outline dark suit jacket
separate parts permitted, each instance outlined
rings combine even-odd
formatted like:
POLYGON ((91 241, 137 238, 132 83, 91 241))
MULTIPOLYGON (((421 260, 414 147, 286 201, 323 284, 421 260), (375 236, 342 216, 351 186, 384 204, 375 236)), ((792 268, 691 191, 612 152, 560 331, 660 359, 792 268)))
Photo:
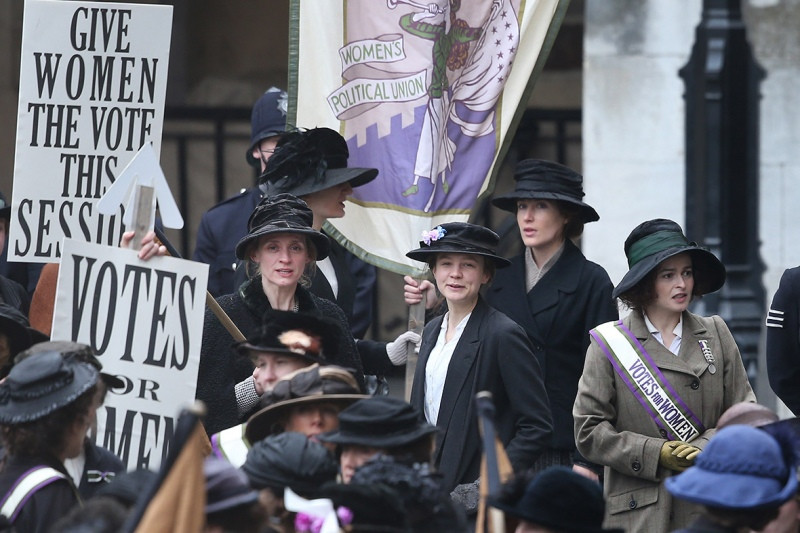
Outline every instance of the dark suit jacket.
POLYGON ((785 270, 781 278, 779 286, 773 298, 766 321, 766 353, 768 376, 771 387, 778 396, 795 415, 800 415, 800 266, 785 270))
MULTIPOLYGON (((439 429, 434 463, 443 476, 443 487, 450 491, 458 484, 474 482, 479 476, 481 447, 474 401, 475 393, 486 390, 492 393, 496 411, 496 426, 498 436, 504 445, 515 471, 519 472, 531 467, 550 441, 551 419, 539 364, 531 352, 529 341, 521 327, 480 299, 473 311, 458 343, 448 368, 437 423, 439 429)), ((435 345, 444 316, 439 316, 425 326, 411 394, 411 404, 424 414, 425 369, 432 350, 435 345)))
POLYGON ((331 286, 327 279, 318 269, 312 281, 309 291, 316 295, 334 302, 346 313, 353 335, 357 338, 362 338, 367 331, 372 320, 373 294, 376 277, 376 268, 365 263, 354 256, 331 237, 329 258, 336 274, 338 285, 337 297, 334 296, 331 286))
POLYGON ((216 205, 203 214, 198 230, 195 249, 192 259, 209 265, 208 282, 208 291, 215 297, 235 292, 238 287, 234 281, 234 267, 237 263, 235 247, 238 242, 247 232, 248 219, 262 197, 259 187, 253 187, 216 205))
POLYGON ((497 272, 494 280, 485 295, 488 303, 507 315, 525 329, 543 374, 554 425, 552 448, 564 450, 575 450, 572 411, 589 341, 589 330, 598 325, 618 318, 618 310, 611 296, 613 286, 606 271, 598 265, 587 260, 582 253, 571 241, 567 240, 561 257, 528 294, 525 290, 525 257, 521 254, 514 258, 510 266, 497 272))

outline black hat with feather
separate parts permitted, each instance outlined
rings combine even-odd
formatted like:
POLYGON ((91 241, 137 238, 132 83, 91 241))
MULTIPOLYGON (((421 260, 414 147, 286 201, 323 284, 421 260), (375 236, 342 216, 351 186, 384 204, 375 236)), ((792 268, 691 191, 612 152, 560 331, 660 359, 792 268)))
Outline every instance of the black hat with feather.
POLYGON ((282 135, 273 154, 267 162, 266 169, 259 179, 262 188, 267 196, 282 193, 287 193, 297 196, 303 196, 347 182, 354 188, 372 181, 378 175, 378 170, 373 168, 347 168, 349 152, 345 139, 337 132, 329 128, 315 128, 308 130, 296 130, 282 135))

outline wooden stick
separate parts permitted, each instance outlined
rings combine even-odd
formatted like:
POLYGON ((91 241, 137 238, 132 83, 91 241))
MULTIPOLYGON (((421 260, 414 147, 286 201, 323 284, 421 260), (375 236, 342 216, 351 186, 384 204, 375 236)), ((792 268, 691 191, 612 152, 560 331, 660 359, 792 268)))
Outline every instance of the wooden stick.
MULTIPOLYGON (((426 293, 421 292, 422 299, 419 303, 409 306, 409 311, 408 330, 413 331, 421 335, 423 331, 425 323, 426 303, 426 293)), ((418 359, 417 346, 409 346, 409 355, 406 363, 405 384, 405 400, 409 402, 418 359)), ((425 278, 423 276, 416 279, 419 284, 425 278)))
MULTIPOLYGON (((206 290, 206 303, 208 307, 221 323, 236 342, 244 341, 245 337, 236 325, 219 305, 211 293, 206 290)), ((166 247, 169 255, 178 258, 182 257, 167 238, 161 229, 156 226, 155 231, 157 239, 166 247)))

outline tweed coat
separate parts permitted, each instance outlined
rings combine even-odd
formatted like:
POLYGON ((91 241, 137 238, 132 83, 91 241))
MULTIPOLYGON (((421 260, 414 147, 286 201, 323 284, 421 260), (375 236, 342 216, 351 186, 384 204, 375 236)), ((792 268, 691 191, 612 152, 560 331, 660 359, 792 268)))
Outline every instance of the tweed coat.
POLYGON ((561 450, 575 450, 572 410, 589 342, 589 331, 598 325, 619 318, 617 307, 611 296, 613 286, 607 273, 602 267, 586 259, 577 246, 567 239, 562 255, 530 292, 526 293, 525 253, 530 253, 527 248, 513 259, 510 266, 498 272, 492 284, 485 292, 488 303, 511 318, 525 329, 542 372, 551 410, 554 430, 550 448, 561 450))
MULTIPOLYGON (((449 491, 459 484, 474 482, 479 476, 481 446, 474 401, 475 393, 486 390, 492 392, 496 413, 496 427, 498 436, 505 447, 514 470, 519 472, 531 467, 550 441, 551 419, 546 395, 539 366, 530 349, 530 343, 523 329, 502 313, 492 308, 480 298, 469 319, 454 352, 448 368, 437 422, 438 432, 433 462, 443 477, 443 487, 449 491)), ((425 369, 432 350, 436 344, 444 316, 439 316, 427 324, 423 333, 418 361, 412 387, 410 402, 420 413, 424 413, 425 387, 425 369)))
MULTIPOLYGON (((628 531, 667 532, 686 526, 700 513, 700 507, 672 497, 663 486, 663 479, 675 473, 658 465, 660 452, 667 434, 657 426, 617 374, 597 342, 593 339, 588 350, 574 409, 576 443, 580 452, 589 460, 605 466, 606 527, 621 527, 628 531)), ((702 449, 714 433, 717 420, 728 407, 740 401, 755 401, 737 346, 727 326, 719 316, 702 317, 685 310, 683 314, 683 335, 678 356, 673 354, 650 334, 641 313, 633 312, 622 321, 640 341, 668 381, 707 429, 690 443, 702 449), (700 347, 699 340, 706 340, 715 360, 716 372, 712 373, 700 347)))

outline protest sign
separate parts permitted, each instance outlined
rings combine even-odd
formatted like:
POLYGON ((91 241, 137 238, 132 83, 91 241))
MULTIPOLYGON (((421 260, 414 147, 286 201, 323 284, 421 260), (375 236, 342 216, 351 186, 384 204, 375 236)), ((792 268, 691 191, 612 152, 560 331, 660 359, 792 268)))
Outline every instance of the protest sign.
POLYGON ((162 133, 173 7, 99 2, 68 2, 49 0, 26 0, 22 36, 19 98, 9 245, 9 260, 33 262, 54 262, 61 256, 61 242, 64 237, 116 246, 123 230, 120 213, 109 216, 98 213, 96 203, 120 172, 144 143, 151 143, 159 153, 162 133))
POLYGON ((66 239, 60 267, 51 338, 55 340, 73 340, 91 345, 97 352, 105 372, 116 375, 125 382, 125 389, 108 392, 104 407, 98 410, 97 443, 117 454, 130 469, 157 467, 165 455, 175 429, 174 418, 181 407, 194 401, 201 345, 208 269, 207 265, 169 257, 156 257, 147 261, 139 260, 135 251, 66 239))
POLYGON ((526 104, 536 76, 540 72, 569 3, 563 0, 344 0, 337 2, 293 0, 290 59, 290 97, 289 122, 302 127, 329 127, 341 132, 349 144, 349 166, 379 168, 378 178, 356 189, 347 203, 347 217, 328 221, 324 229, 352 252, 371 263, 400 273, 419 274, 420 264, 405 257, 406 252, 417 247, 422 233, 443 222, 466 221, 477 199, 491 191, 492 178, 526 104))

